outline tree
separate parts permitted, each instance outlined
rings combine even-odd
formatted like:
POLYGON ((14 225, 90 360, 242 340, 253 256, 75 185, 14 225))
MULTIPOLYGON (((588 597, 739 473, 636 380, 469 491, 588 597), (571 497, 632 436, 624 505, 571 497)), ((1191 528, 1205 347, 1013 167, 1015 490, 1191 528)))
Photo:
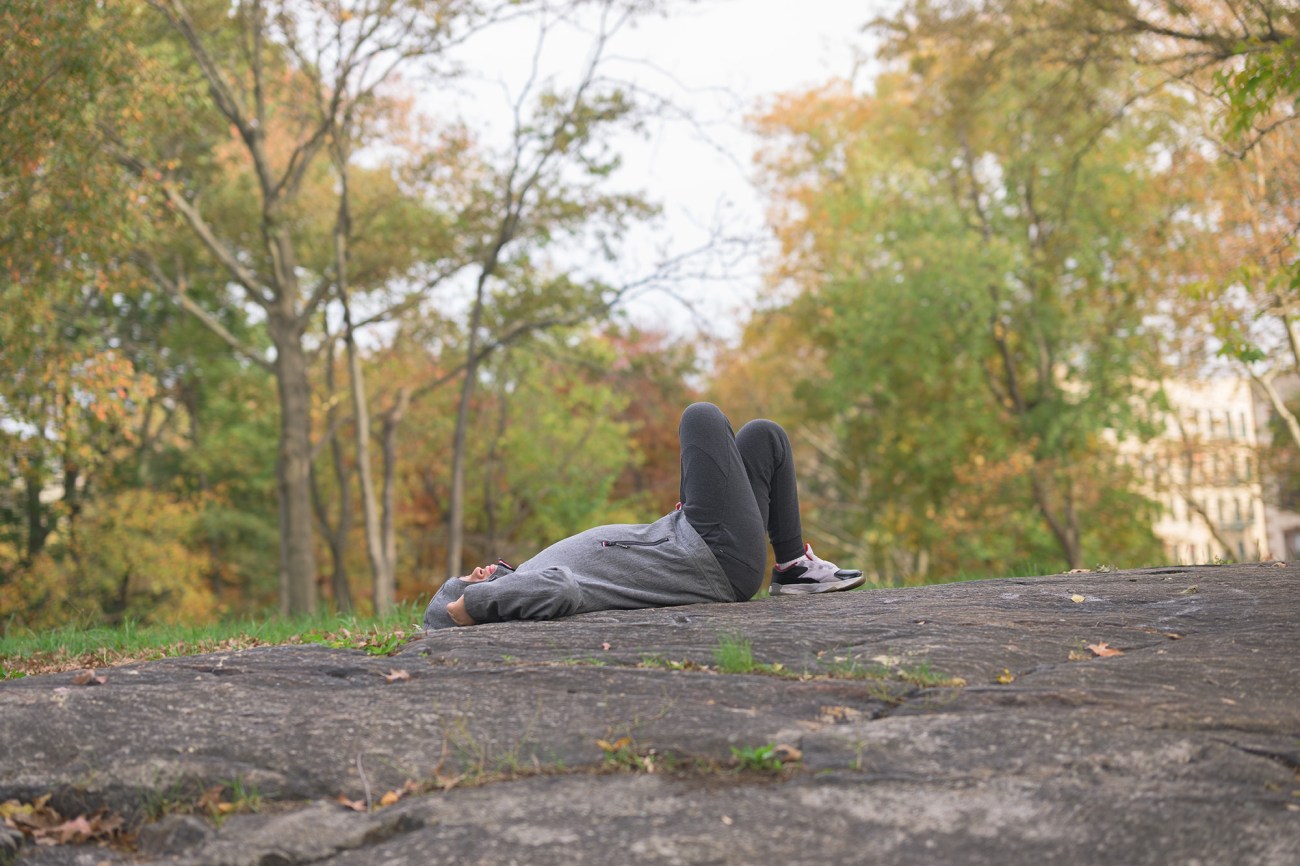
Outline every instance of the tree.
MULTIPOLYGON (((484 347, 494 342, 482 332, 501 334, 505 328, 517 334, 563 325, 575 325, 608 311, 620 293, 596 279, 583 279, 555 270, 539 258, 562 238, 581 239, 584 233, 593 236, 598 254, 612 258, 611 244, 633 219, 650 215, 652 208, 638 196, 605 190, 602 184, 621 162, 608 146, 608 136, 621 126, 636 122, 635 105, 624 90, 598 74, 609 39, 642 11, 641 4, 601 0, 597 30, 577 81, 567 93, 545 89, 534 95, 537 80, 536 56, 532 75, 514 102, 511 142, 502 167, 489 168, 472 218, 475 287, 466 330, 465 361, 453 439, 448 521, 448 575, 462 574, 467 432, 484 347)), ((535 55, 540 56, 548 32, 543 25, 535 55)))
MULTIPOLYGON (((194 76, 207 94, 197 110, 232 128, 242 163, 252 175, 257 232, 221 231, 205 211, 199 187, 175 161, 167 162, 139 136, 129 142, 115 129, 105 130, 117 161, 149 184, 201 242, 238 291, 224 303, 255 305, 263 312, 274 361, 234 338, 213 312, 192 300, 180 275, 170 274, 148 249, 137 255, 155 281, 248 361, 271 370, 277 382, 280 414, 280 448, 277 467, 281 522, 282 609, 299 614, 316 609, 316 574, 311 525, 310 468, 312 454, 310 358, 303 341, 320 307, 346 276, 348 211, 345 203, 336 210, 334 260, 319 255, 302 228, 305 183, 321 155, 331 148, 336 165, 349 154, 351 124, 401 62, 436 54, 479 18, 476 4, 454 0, 435 2, 377 0, 358 5, 247 1, 234 4, 206 3, 192 8, 179 0, 149 0, 188 52, 188 64, 171 71, 174 76, 194 76)), ((378 604, 387 604, 380 580, 378 604)))
MULTIPOLYGON (((971 491, 971 466, 986 465, 1002 490, 1035 511, 1067 566, 1080 567, 1099 523, 1146 508, 1140 497, 1123 498, 1122 474, 1102 432, 1136 430, 1134 378, 1153 361, 1144 321, 1169 279, 1160 272, 1161 230, 1178 206, 1160 194, 1161 173, 1148 154, 1169 141, 1163 117, 1176 116, 1177 105, 1161 103, 1117 121, 1112 107, 1131 98, 1115 68, 1038 65, 1012 39, 1028 22, 964 5, 942 28, 927 28, 924 6, 900 12, 885 52, 908 70, 880 77, 870 98, 832 89, 780 101, 762 122, 773 143, 764 163, 778 198, 777 225, 785 254, 781 276, 796 281, 802 294, 790 307, 826 367, 825 383, 804 382, 805 398, 830 425, 844 508, 869 500, 874 511, 867 540, 912 550, 913 569, 945 543, 941 516, 989 505, 971 491)), ((1137 554, 1152 548, 1149 532, 1135 540, 1137 554)))

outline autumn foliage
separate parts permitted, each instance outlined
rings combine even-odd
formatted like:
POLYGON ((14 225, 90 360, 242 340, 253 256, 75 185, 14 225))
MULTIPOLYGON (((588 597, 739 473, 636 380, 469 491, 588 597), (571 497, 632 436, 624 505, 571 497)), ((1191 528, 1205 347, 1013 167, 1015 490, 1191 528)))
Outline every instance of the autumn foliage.
MULTIPOLYGON (((458 564, 518 558, 593 523, 653 520, 677 501, 676 425, 683 405, 706 396, 738 422, 771 416, 794 436, 806 514, 819 554, 860 565, 879 583, 1057 570, 1101 561, 1140 565, 1159 556, 1147 500, 1114 443, 1151 435, 1155 407, 1141 383, 1199 374, 1217 362, 1267 388, 1300 365, 1296 231, 1300 221, 1300 141, 1296 123, 1296 14, 1275 3, 1128 4, 1097 0, 909 2, 871 27, 879 70, 872 82, 834 80, 757 105, 750 123, 762 142, 755 169, 774 237, 766 289, 735 344, 721 348, 635 326, 620 311, 638 281, 618 270, 627 235, 656 212, 655 195, 620 176, 619 140, 642 125, 648 106, 598 67, 607 31, 593 28, 592 62, 566 81, 535 82, 501 113, 505 144, 460 118, 427 110, 422 90, 450 84, 451 50, 500 19, 546 13, 547 3, 399 0, 359 8, 284 0, 107 0, 98 4, 15 0, 0 7, 0 497, 0 628, 79 622, 197 622, 260 610, 380 609, 428 595, 458 564)), ((615 28, 656 4, 590 3, 615 28)), ((1278 396, 1278 437, 1300 447, 1300 425, 1278 396)), ((37 809, 41 832, 82 832, 37 809)), ((1285 447, 1269 459, 1287 468, 1298 462, 1285 447)))

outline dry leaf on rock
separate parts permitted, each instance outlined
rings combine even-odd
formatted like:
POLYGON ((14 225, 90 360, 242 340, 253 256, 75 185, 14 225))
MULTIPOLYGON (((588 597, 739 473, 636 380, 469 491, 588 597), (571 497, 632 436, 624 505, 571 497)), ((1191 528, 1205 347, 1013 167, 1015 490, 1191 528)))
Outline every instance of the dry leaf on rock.
POLYGON ((402 795, 396 790, 386 792, 380 799, 379 804, 382 807, 390 806, 396 803, 400 800, 402 795))
POLYGON ((93 685, 101 685, 107 683, 107 676, 102 675, 96 676, 94 668, 78 671, 74 676, 72 681, 74 685, 82 686, 93 685))
POLYGON ((1071 600, 1075 603, 1082 603, 1086 600, 1084 596, 1079 594, 1075 594, 1071 596, 1071 600))
POLYGON ((774 746, 773 751, 778 758, 784 762, 795 762, 801 760, 803 754, 801 750, 794 746, 787 744, 778 744, 774 746))
POLYGON ((122 832, 125 822, 122 817, 103 809, 91 815, 83 815, 66 818, 48 805, 51 796, 46 795, 27 805, 16 800, 8 800, 0 805, 0 814, 4 825, 21 832, 34 840, 36 844, 46 846, 66 844, 81 844, 110 840, 122 832))
POLYGON ((628 736, 624 736, 612 742, 602 739, 596 739, 596 745, 603 751, 609 753, 619 751, 628 747, 633 743, 632 737, 628 736))
POLYGON ((337 798, 337 802, 344 807, 357 812, 366 812, 367 810, 364 800, 355 800, 349 799, 345 794, 340 793, 337 798))
POLYGON ((408 671, 404 669, 391 669, 389 673, 382 675, 386 681, 390 683, 402 681, 409 681, 411 677, 408 671))
POLYGON ((1087 660, 1093 657, 1087 653, 1080 650, 1071 650, 1068 655, 1068 661, 1074 661, 1087 660))
POLYGON ((1119 649, 1110 647, 1106 642, 1099 642, 1094 644, 1087 644, 1086 648, 1092 652, 1098 657, 1110 657, 1123 655, 1123 651, 1119 649))
POLYGON ((1068 570, 1067 574, 1078 574, 1091 573, 1091 569, 1079 568, 1068 570))
POLYGON ((219 784, 208 787, 198 799, 196 804, 199 809, 204 809, 209 811, 216 812, 221 804, 224 792, 224 786, 219 784))
POLYGON ((995 678, 996 682, 1000 684, 1009 684, 1015 681, 1016 676, 1010 672, 1008 668, 1004 668, 1003 672, 995 678))
POLYGON ((851 707, 836 705, 822 705, 819 712, 819 720, 823 722, 833 724, 853 722, 862 716, 862 712, 851 707))
POLYGON ((602 650, 607 651, 611 649, 611 644, 608 642, 603 642, 601 646, 602 650))

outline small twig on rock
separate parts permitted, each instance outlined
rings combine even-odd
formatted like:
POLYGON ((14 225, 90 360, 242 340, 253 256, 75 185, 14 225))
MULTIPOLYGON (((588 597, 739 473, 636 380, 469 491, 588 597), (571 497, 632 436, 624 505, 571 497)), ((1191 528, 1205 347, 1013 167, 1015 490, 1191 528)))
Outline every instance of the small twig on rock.
POLYGON ((358 753, 356 757, 356 767, 362 783, 365 796, 366 810, 368 814, 373 810, 371 792, 367 777, 362 766, 361 753, 358 753))

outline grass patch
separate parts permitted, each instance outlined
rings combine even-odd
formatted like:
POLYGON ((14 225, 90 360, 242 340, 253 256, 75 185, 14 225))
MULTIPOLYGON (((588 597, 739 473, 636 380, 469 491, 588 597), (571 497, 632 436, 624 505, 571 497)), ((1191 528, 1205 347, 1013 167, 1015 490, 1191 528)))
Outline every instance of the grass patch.
POLYGON ((129 621, 115 628, 74 626, 38 632, 24 629, 9 629, 0 640, 0 680, 76 669, 108 667, 132 662, 224 651, 233 651, 259 646, 317 644, 338 648, 356 648, 378 656, 394 653, 412 636, 423 612, 419 603, 400 605, 391 615, 379 617, 327 614, 303 618, 240 619, 200 626, 174 625, 141 626, 129 621))
POLYGON ((768 773, 778 773, 785 767, 782 758, 775 745, 770 743, 751 747, 731 747, 731 752, 738 769, 745 771, 768 773))
POLYGON ((791 675, 782 663, 768 664, 755 661, 750 641, 742 635, 734 633, 720 635, 718 645, 712 650, 718 672, 726 674, 739 674, 758 673, 785 676, 791 675))

